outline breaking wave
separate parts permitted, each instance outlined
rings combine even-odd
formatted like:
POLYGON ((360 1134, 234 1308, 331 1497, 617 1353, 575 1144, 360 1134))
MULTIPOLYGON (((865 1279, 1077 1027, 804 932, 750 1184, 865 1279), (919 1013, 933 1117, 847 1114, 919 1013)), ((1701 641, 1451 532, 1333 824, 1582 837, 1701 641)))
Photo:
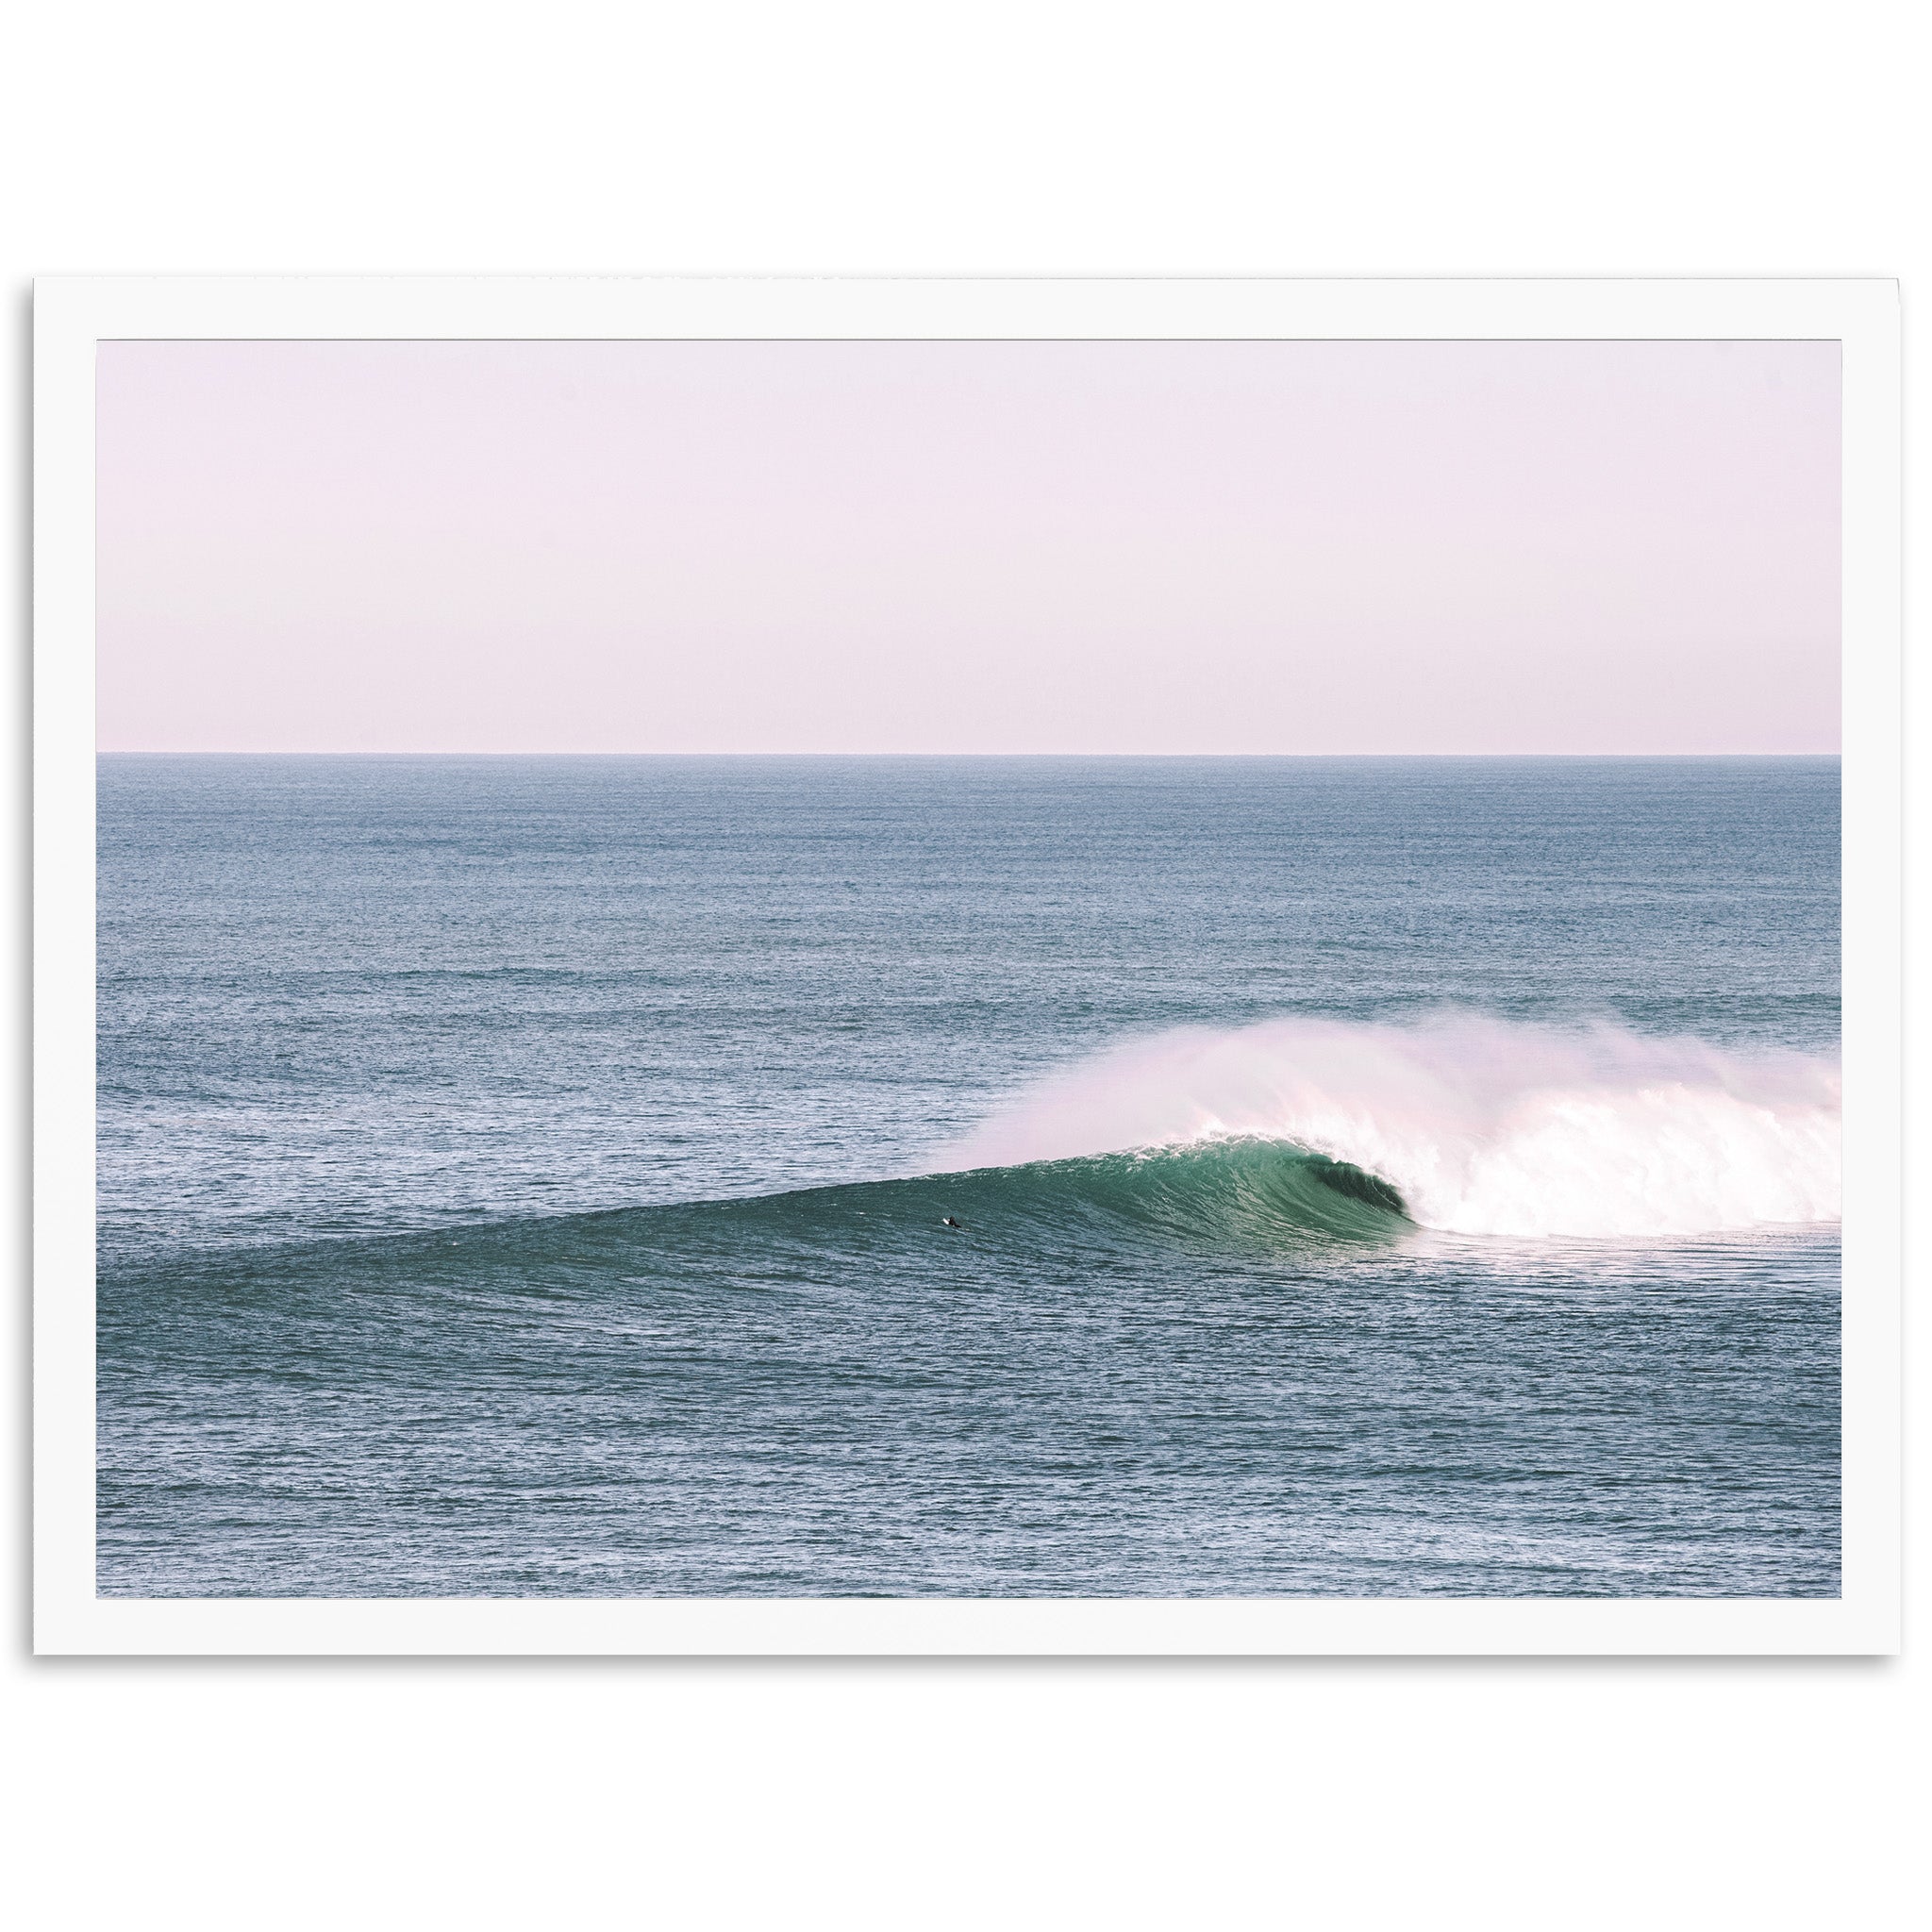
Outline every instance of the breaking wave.
MULTIPOLYGON (((1372 1207, 1446 1232, 1512 1238, 1656 1238, 1835 1221, 1840 1212, 1840 1076, 1837 1057, 1784 1050, 1731 1051, 1694 1039, 1644 1037, 1607 1024, 1577 1030, 1450 1013, 1405 1025, 1286 1019, 1228 1031, 1183 1030, 1124 1045, 1040 1082, 941 1155, 940 1165, 958 1172, 1231 1142, 1277 1142, 1381 1188, 1372 1207)), ((1296 1162, 1296 1187, 1334 1191, 1318 1171, 1296 1162)))
POLYGON ((1230 1242, 1273 1247, 1308 1236, 1368 1240, 1397 1233, 1407 1222, 1405 1204, 1389 1183, 1347 1162, 1257 1139, 1226 1141, 1008 1166, 775 1198, 792 1204, 839 1192, 867 1202, 869 1212, 904 1206, 958 1210, 963 1232, 1025 1233, 1058 1246, 1086 1238, 1109 1242, 1135 1229, 1220 1246, 1230 1242))

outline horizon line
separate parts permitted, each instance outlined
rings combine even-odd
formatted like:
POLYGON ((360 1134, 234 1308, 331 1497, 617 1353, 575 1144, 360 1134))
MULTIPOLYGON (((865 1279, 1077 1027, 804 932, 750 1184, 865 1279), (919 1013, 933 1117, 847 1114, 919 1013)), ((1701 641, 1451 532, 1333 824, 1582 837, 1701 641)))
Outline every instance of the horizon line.
POLYGON ((885 758, 1225 759, 1413 758, 1842 758, 1842 748, 1816 749, 1585 750, 1279 751, 1175 751, 848 749, 641 749, 476 748, 95 747, 95 757, 315 758, 885 758))

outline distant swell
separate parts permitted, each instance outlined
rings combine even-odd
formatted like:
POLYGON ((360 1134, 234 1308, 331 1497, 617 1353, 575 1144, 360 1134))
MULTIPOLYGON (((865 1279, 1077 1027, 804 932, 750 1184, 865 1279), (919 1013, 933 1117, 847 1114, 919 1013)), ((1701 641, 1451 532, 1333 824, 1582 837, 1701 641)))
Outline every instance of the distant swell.
MULTIPOLYGON (((1508 1237, 1665 1237, 1837 1220, 1840 1212, 1840 1076, 1835 1055, 1728 1051, 1693 1039, 1652 1039, 1607 1024, 1577 1031, 1451 1013, 1408 1026, 1286 1019, 1231 1031, 1183 1030, 1117 1048, 1041 1082, 942 1154, 942 1166, 965 1170, 1230 1141, 1284 1143, 1387 1191, 1374 1206, 1444 1231, 1508 1237)), ((1296 1180, 1333 1192, 1312 1169, 1296 1180)))

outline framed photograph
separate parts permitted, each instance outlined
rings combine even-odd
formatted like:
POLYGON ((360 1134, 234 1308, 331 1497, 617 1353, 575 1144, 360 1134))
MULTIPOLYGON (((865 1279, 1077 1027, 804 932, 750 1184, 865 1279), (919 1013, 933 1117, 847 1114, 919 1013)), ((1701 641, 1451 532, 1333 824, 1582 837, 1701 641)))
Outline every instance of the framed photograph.
POLYGON ((36 1647, 60 1653, 1872 1653, 1896 1647, 1899 1572, 1899 432, 1897 291, 1890 282, 315 279, 56 278, 36 291, 37 961, 36 1647))

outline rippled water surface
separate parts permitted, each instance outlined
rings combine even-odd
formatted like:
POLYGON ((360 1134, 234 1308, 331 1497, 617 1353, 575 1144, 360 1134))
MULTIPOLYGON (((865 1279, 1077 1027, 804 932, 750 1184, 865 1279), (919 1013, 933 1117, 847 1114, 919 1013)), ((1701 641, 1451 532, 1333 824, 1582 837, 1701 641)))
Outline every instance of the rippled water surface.
POLYGON ((1834 1594, 1838 1589, 1837 761, 116 758, 100 775, 100 1590, 110 1594, 1834 1594))

